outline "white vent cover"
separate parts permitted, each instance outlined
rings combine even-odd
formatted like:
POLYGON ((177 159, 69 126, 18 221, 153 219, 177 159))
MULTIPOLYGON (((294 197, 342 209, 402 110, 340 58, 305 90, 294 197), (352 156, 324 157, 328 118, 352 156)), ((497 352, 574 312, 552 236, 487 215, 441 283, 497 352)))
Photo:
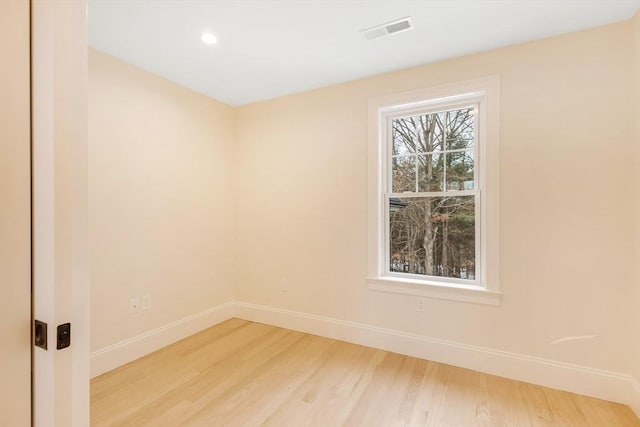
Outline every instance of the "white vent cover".
POLYGON ((369 28, 360 31, 368 41, 369 40, 414 29, 413 28, 413 25, 410 17, 407 17, 369 28))

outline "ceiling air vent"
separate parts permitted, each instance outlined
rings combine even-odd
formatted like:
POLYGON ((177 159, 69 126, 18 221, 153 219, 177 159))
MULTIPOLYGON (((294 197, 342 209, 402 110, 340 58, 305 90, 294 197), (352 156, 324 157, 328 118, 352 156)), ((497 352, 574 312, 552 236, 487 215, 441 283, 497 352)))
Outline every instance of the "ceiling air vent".
POLYGON ((369 40, 409 30, 413 29, 412 21, 410 17, 406 17, 394 21, 379 25, 366 29, 360 31, 368 41, 369 40))

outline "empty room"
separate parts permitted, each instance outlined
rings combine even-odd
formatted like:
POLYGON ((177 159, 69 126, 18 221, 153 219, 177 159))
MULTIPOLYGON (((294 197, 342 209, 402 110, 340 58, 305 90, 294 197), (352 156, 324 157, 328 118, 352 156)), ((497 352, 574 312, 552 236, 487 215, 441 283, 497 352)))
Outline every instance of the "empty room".
MULTIPOLYGON (((2 65, 5 94, 24 87, 30 101, 21 105, 29 145, 20 152, 26 165, 21 170, 12 144, 20 117, 4 106, 1 181, 21 182, 29 189, 2 194, 3 284, 20 276, 30 285, 29 306, 8 321, 26 320, 27 355, 20 358, 6 345, 2 375, 16 387, 2 391, 0 426, 80 426, 279 426, 283 427, 420 426, 640 426, 640 219, 640 0, 441 1, 325 0, 129 0, 11 1, 29 5, 27 32, 22 32, 27 55, 1 44, 27 67, 14 72, 2 65)), ((2 313, 18 313, 16 293, 3 285, 2 313)), ((17 7, 4 5, 3 27, 17 26, 17 7)))

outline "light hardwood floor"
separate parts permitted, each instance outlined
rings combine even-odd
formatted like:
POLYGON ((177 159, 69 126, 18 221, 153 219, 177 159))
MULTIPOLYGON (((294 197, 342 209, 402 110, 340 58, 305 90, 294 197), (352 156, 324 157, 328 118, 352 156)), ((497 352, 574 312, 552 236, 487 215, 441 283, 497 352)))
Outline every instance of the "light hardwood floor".
POLYGON ((236 319, 232 319, 92 380, 91 385, 91 426, 235 426, 326 427, 349 426, 450 426, 455 427, 488 426, 556 426, 597 427, 640 426, 640 422, 628 407, 617 404, 357 345, 236 319))

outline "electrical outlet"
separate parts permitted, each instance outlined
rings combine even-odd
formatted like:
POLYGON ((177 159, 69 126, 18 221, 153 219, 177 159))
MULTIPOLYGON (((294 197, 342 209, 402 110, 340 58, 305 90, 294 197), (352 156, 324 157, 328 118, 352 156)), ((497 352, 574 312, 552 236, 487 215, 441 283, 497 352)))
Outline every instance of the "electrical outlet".
POLYGON ((416 311, 420 313, 426 312, 425 311, 425 300, 421 298, 418 298, 416 301, 416 311))
POLYGON ((289 283, 288 279, 284 278, 282 278, 280 284, 280 289, 283 293, 288 291, 289 287, 289 283))
POLYGON ((145 311, 146 311, 151 309, 151 295, 144 295, 142 298, 142 310, 145 311))
POLYGON ((140 298, 136 297, 130 299, 130 312, 132 313, 136 313, 140 311, 140 298))

